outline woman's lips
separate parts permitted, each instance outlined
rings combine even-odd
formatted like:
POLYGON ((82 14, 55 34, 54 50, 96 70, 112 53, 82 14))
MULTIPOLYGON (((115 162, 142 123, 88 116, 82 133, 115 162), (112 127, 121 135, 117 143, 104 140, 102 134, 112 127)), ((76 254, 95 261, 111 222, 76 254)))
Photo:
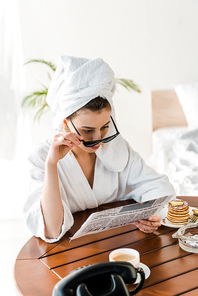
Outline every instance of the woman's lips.
POLYGON ((89 148, 96 150, 101 146, 99 145, 95 146, 89 148))

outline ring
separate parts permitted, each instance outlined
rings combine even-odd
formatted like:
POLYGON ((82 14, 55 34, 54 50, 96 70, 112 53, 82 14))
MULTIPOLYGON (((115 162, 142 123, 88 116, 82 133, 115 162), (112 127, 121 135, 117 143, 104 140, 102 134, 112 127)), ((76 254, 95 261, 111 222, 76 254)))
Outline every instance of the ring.
POLYGON ((153 222, 151 222, 151 227, 153 224, 153 222))
POLYGON ((144 229, 144 231, 147 231, 147 229, 144 229))

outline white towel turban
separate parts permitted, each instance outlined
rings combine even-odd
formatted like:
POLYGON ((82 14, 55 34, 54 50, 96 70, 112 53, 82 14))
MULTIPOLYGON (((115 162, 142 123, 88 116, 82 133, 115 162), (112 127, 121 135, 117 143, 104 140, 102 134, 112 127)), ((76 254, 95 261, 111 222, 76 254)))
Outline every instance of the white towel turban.
POLYGON ((56 115, 53 121, 53 126, 57 131, 62 131, 63 119, 67 117, 84 106, 91 100, 99 96, 105 98, 109 101, 112 108, 112 112, 114 115, 114 110, 112 101, 112 97, 115 91, 115 86, 114 73, 107 63, 102 60, 101 58, 89 59, 79 57, 65 56, 60 56, 58 60, 57 68, 49 88, 47 98, 47 102, 51 109, 56 115))

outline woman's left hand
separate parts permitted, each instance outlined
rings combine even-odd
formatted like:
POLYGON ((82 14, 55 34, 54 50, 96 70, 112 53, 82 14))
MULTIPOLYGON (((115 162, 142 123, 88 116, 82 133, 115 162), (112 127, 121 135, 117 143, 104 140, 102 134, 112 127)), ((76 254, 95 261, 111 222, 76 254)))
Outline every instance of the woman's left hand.
POLYGON ((141 220, 134 223, 134 225, 138 228, 143 232, 147 233, 151 233, 156 230, 161 226, 161 217, 158 215, 154 216, 152 216, 147 219, 149 220, 141 220))

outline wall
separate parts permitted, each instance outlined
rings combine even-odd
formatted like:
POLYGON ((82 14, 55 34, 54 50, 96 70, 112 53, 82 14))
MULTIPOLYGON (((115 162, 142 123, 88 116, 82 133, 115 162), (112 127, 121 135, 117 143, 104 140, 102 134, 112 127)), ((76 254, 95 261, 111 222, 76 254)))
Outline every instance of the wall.
MULTIPOLYGON (((198 2, 194 0, 105 0, 53 0, 18 0, 21 24, 24 55, 25 61, 34 58, 42 58, 56 63, 59 54, 65 54, 90 58, 101 57, 112 67, 117 77, 132 78, 142 89, 142 94, 130 93, 120 87, 115 96, 115 102, 118 125, 123 135, 138 152, 147 160, 151 152, 151 111, 150 90, 168 89, 172 88, 174 84, 198 81, 198 44, 197 40, 198 32, 198 2)), ((37 89, 40 81, 48 83, 45 66, 33 65, 25 66, 27 82, 26 88, 28 92, 37 89)), ((40 123, 32 124, 33 144, 41 140, 51 134, 50 121, 53 115, 49 113, 42 117, 40 123)))

